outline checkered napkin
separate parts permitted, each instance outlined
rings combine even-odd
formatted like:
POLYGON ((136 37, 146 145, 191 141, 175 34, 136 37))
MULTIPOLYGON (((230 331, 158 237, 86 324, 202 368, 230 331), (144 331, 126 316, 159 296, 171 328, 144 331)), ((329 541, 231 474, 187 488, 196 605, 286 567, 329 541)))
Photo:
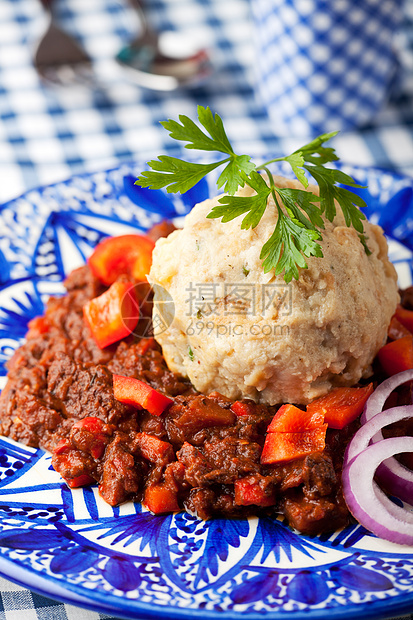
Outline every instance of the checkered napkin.
MULTIPOLYGON (((126 160, 145 160, 161 153, 180 154, 180 150, 160 125, 158 121, 184 114, 195 117, 197 104, 207 105, 223 117, 228 134, 236 149, 241 152, 278 156, 296 149, 302 142, 301 138, 280 137, 255 86, 257 71, 257 60, 254 44, 255 21, 251 17, 249 0, 153 0, 145 2, 154 27, 179 30, 184 38, 189 36, 210 50, 215 70, 210 80, 196 89, 162 93, 137 88, 114 70, 111 60, 124 44, 133 37, 139 26, 127 0, 101 0, 93 2, 81 2, 74 0, 53 0, 60 9, 60 24, 82 43, 95 61, 96 79, 94 85, 60 90, 47 88, 40 81, 32 64, 33 47, 45 26, 45 16, 39 0, 2 0, 0 4, 0 204, 30 188, 62 180, 76 173, 111 168, 126 160)), ((413 0, 406 0, 405 27, 400 32, 399 48, 404 74, 398 93, 373 123, 359 131, 344 132, 335 139, 334 144, 341 159, 351 164, 372 165, 413 173, 413 0)))
POLYGON ((117 618, 104 614, 74 606, 67 603, 62 603, 23 588, 15 584, 0 577, 0 620, 120 620, 117 618))

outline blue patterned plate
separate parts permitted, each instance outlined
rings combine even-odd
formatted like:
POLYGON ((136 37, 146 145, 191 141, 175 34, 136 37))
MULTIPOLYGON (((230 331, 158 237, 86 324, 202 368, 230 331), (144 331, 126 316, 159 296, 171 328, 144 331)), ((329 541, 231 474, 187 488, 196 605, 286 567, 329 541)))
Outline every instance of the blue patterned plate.
MULTIPOLYGON (((118 616, 173 619, 192 618, 260 619, 381 618, 413 611, 413 549, 384 542, 366 532, 360 525, 353 525, 328 536, 304 537, 287 528, 280 519, 200 520, 186 513, 155 517, 138 504, 128 503, 113 509, 100 499, 95 486, 70 491, 51 467, 49 454, 0 438, 0 572, 22 584, 50 596, 118 616)), ((23 341, 28 320, 41 313, 47 296, 63 293, 62 280, 71 269, 82 264, 97 242, 107 235, 147 228, 165 216, 179 219, 195 203, 215 191, 204 181, 182 198, 137 188, 133 183, 142 165, 126 165, 110 171, 79 176, 58 184, 29 192, 0 208, 0 388, 6 383, 4 363, 23 341)), ((378 170, 344 168, 370 189, 362 191, 368 203, 368 217, 383 226, 390 240, 390 254, 397 267, 402 285, 411 284, 413 263, 413 180, 378 170)))

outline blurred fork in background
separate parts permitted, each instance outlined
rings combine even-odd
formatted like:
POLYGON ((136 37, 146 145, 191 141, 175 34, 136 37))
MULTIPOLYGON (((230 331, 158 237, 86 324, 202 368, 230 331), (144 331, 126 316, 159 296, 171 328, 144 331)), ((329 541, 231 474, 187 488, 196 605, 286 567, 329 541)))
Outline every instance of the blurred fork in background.
MULTIPOLYGON (((137 15, 139 26, 139 34, 123 47, 111 64, 120 79, 125 79, 138 86, 159 91, 168 91, 183 87, 197 86, 211 75, 212 67, 209 56, 205 50, 192 43, 189 37, 175 31, 156 32, 148 25, 145 13, 139 0, 129 0, 129 5, 137 15)), ((48 19, 47 27, 38 44, 34 56, 34 64, 40 76, 45 82, 65 86, 78 84, 89 85, 96 85, 97 81, 92 59, 74 38, 56 24, 54 9, 55 4, 54 0, 40 0, 46 12, 48 19)))
POLYGON ((41 78, 47 82, 57 85, 71 85, 81 83, 87 83, 92 79, 93 75, 92 63, 90 58, 80 45, 67 33, 56 25, 53 12, 53 0, 40 0, 46 11, 48 22, 46 30, 40 40, 34 54, 34 65, 41 78))

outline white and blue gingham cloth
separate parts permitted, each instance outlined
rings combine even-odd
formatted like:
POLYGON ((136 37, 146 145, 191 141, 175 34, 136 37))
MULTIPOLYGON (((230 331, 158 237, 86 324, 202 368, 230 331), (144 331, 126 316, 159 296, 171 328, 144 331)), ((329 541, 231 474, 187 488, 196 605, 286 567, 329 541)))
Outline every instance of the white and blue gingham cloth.
MULTIPOLYGON (((111 60, 128 39, 132 37, 139 23, 125 0, 56 0, 63 26, 80 39, 96 63, 96 83, 94 88, 74 87, 69 90, 49 89, 42 85, 32 65, 32 50, 46 22, 40 0, 0 0, 0 205, 30 188, 62 180, 76 173, 110 168, 122 162, 155 157, 162 153, 178 154, 179 150, 158 121, 184 114, 195 117, 197 104, 208 105, 223 118, 230 139, 238 152, 278 156, 296 149, 302 142, 300 137, 280 137, 255 86, 257 78, 254 41, 255 28, 248 0, 147 0, 147 9, 154 27, 176 29, 201 43, 210 50, 215 70, 210 80, 198 88, 165 93, 146 91, 127 82, 114 68, 111 60)), ((413 175, 413 0, 405 0, 403 26, 397 38, 397 51, 401 69, 398 84, 389 102, 372 123, 360 129, 341 133, 333 142, 343 162, 366 166, 377 166, 413 175)), ((67 604, 56 602, 0 578, 0 619, 49 620, 96 620, 110 617, 67 604)))
MULTIPOLYGON (((203 44, 210 50, 215 69, 210 81, 197 89, 163 93, 146 91, 126 82, 114 69, 110 61, 137 28, 137 20, 124 0, 54 0, 61 9, 62 24, 80 39, 96 62, 98 84, 95 89, 76 87, 69 90, 51 90, 43 87, 31 63, 33 47, 44 26, 44 14, 39 0, 3 0, 0 4, 0 204, 29 188, 61 180, 77 172, 110 168, 122 161, 156 156, 162 152, 177 152, 177 148, 158 121, 184 114, 195 117, 197 104, 208 105, 222 116, 230 138, 238 151, 279 155, 297 148, 303 141, 299 138, 279 138, 254 85, 257 75, 255 62, 254 27, 248 0, 152 0, 146 3, 153 25, 163 28, 173 28, 203 44)), ((335 139, 335 146, 342 160, 355 164, 389 168, 413 174, 413 1, 406 0, 405 25, 398 38, 399 58, 403 68, 399 89, 374 122, 361 130, 343 133, 335 139)))

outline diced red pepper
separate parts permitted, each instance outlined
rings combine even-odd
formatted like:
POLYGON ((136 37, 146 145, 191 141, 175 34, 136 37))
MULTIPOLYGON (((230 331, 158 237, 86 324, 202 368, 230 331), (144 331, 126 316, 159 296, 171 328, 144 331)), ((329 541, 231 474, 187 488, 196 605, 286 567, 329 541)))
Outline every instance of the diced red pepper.
POLYGON ((85 321, 88 325, 97 344, 101 349, 122 339, 130 334, 136 326, 139 319, 139 308, 133 288, 133 283, 129 282, 116 282, 111 285, 109 289, 99 296, 90 300, 83 308, 85 321))
POLYGON ((111 427, 106 424, 100 419, 94 416, 90 416, 76 421, 71 430, 71 438, 75 446, 79 449, 90 454, 95 459, 100 459, 104 452, 112 434, 111 427), (79 439, 77 431, 87 431, 79 439))
POLYGON ((388 330, 388 338, 392 340, 396 340, 402 338, 402 337, 411 335, 408 329, 403 325, 399 321, 395 316, 393 316, 390 323, 388 330))
POLYGON ((39 316, 35 317, 28 322, 28 331, 25 338, 29 339, 44 334, 48 332, 50 327, 48 322, 45 316, 39 316))
POLYGON ((263 507, 271 506, 275 504, 275 498, 273 494, 267 495, 260 486, 255 476, 251 476, 234 481, 234 486, 235 496, 234 500, 236 505, 255 505, 263 507))
POLYGON ((95 483, 95 481, 92 477, 87 474, 82 474, 74 478, 65 480, 66 484, 71 488, 76 488, 91 485, 89 484, 95 483))
POLYGON ((325 438, 327 423, 321 426, 304 432, 271 432, 267 433, 261 457, 261 464, 272 464, 285 462, 301 458, 314 452, 322 452, 325 447, 325 438))
POLYGON ((166 408, 173 404, 173 400, 154 389, 146 383, 137 379, 130 377, 126 377, 114 374, 113 377, 113 385, 114 395, 117 401, 139 408, 145 409, 153 415, 161 415, 166 408))
POLYGON ((150 486, 146 488, 144 495, 143 503, 149 510, 155 514, 159 514, 179 511, 180 509, 176 491, 163 484, 157 484, 159 485, 150 486))
POLYGON ((267 429, 267 432, 304 432, 310 429, 316 428, 322 425, 324 421, 324 414, 322 410, 309 411, 305 411, 291 404, 286 404, 281 406, 274 416, 270 424, 267 429))
POLYGON ((232 410, 222 407, 213 399, 200 394, 194 398, 184 410, 183 414, 174 421, 179 428, 186 429, 191 432, 195 432, 199 430, 216 426, 228 426, 234 424, 237 416, 232 410))
POLYGON ((330 428, 341 429, 354 420, 362 413, 366 401, 373 391, 373 383, 366 386, 358 388, 347 387, 337 388, 334 389, 326 395, 315 400, 307 406, 307 412, 313 415, 320 413, 324 416, 324 420, 330 428))
POLYGON ((109 285, 116 281, 119 276, 123 274, 130 275, 136 280, 145 281, 150 269, 152 262, 152 252, 155 244, 149 237, 137 234, 128 234, 115 237, 109 237, 98 244, 87 262, 94 275, 105 284, 109 285))
POLYGON ((53 450, 53 454, 60 455, 68 452, 68 451, 73 449, 73 447, 71 443, 67 438, 62 438, 56 445, 53 450))
POLYGON ((244 401, 234 401, 231 406, 231 410, 235 413, 237 417, 245 416, 254 414, 253 413, 253 407, 251 404, 243 402, 244 401))
POLYGON ((385 345, 378 351, 378 359, 385 373, 390 376, 409 369, 413 368, 413 336, 406 336, 385 345))
POLYGON ((395 317, 399 322, 401 324, 412 334, 413 332, 413 311, 405 308, 399 304, 396 309, 395 317))
POLYGON ((160 463, 164 464, 174 461, 174 452, 171 444, 160 439, 152 435, 143 432, 137 434, 136 441, 143 457, 153 463, 160 463))

